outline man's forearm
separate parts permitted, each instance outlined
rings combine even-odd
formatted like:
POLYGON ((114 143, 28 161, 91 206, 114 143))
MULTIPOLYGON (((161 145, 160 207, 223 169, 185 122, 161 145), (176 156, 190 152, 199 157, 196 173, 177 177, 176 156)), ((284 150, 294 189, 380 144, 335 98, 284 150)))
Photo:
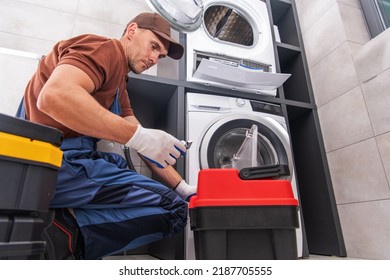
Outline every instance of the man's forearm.
POLYGON ((161 183, 173 189, 179 184, 182 179, 183 181, 183 179, 179 174, 173 167, 169 165, 165 168, 160 168, 154 164, 149 161, 145 159, 144 159, 141 154, 141 157, 147 166, 161 183))

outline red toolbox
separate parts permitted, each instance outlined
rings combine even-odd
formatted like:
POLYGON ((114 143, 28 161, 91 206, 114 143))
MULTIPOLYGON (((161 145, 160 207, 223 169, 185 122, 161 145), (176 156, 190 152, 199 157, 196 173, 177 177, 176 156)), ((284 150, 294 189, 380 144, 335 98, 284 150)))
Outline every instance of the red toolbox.
POLYGON ((294 198, 291 183, 287 180, 258 179, 252 180, 241 179, 237 169, 208 169, 199 171, 197 195, 190 199, 190 224, 194 234, 196 260, 197 259, 297 259, 297 253, 296 230, 299 226, 298 213, 298 200, 294 198))

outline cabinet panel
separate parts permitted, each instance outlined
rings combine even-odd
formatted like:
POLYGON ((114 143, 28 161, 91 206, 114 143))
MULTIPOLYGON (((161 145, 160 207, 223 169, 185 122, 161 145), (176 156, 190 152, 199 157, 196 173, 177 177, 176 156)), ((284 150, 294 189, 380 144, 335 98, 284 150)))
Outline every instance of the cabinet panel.
POLYGON ((346 256, 346 252, 332 186, 316 108, 314 100, 302 41, 294 1, 284 0, 267 0, 272 16, 272 23, 278 27, 281 41, 275 44, 278 71, 292 74, 279 90, 279 98, 297 103, 286 103, 286 116, 288 121, 297 178, 297 184, 299 189, 309 251, 312 254, 346 256), (309 103, 311 106, 304 105, 309 103))
POLYGON ((332 186, 318 122, 317 111, 311 110, 290 122, 291 140, 294 151, 294 157, 297 174, 300 195, 309 250, 311 254, 346 256, 346 252, 344 243, 332 186))

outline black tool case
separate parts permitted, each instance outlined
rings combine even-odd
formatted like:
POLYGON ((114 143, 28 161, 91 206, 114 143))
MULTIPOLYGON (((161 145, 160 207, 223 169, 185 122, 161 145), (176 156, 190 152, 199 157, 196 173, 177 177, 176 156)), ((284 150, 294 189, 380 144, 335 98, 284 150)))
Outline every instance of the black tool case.
POLYGON ((41 217, 42 212, 47 214, 50 202, 54 194, 58 172, 62 162, 62 152, 60 148, 63 139, 62 132, 53 128, 6 115, 0 113, 0 231, 0 259, 35 259, 40 258, 45 248, 45 242, 40 238, 44 223, 41 217))

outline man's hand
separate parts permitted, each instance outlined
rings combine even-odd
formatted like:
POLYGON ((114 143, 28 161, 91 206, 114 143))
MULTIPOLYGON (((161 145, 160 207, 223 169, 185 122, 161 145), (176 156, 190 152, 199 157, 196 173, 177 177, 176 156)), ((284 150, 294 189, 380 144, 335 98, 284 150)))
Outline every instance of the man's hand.
POLYGON ((192 196, 196 194, 197 190, 197 186, 189 185, 183 180, 181 180, 175 189, 175 192, 184 200, 189 201, 189 200, 192 196))
POLYGON ((173 165, 176 163, 176 159, 186 152, 187 149, 183 143, 171 135, 161 130, 144 128, 140 125, 138 125, 137 130, 131 138, 125 145, 126 146, 132 148, 159 167, 163 168, 169 165, 173 165))

